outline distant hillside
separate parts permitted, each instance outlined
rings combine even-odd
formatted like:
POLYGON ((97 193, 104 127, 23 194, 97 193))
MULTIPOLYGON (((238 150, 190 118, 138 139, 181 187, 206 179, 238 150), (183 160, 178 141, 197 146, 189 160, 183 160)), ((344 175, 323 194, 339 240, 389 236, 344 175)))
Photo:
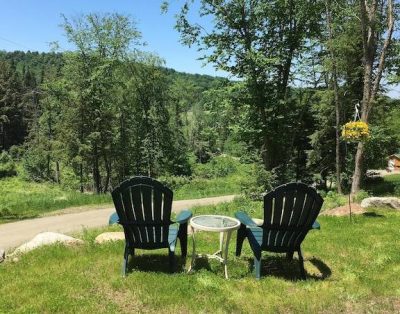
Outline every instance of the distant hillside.
MULTIPOLYGON (((52 53, 36 52, 26 51, 28 52, 18 51, 8 52, 4 51, 0 51, 0 61, 6 61, 11 63, 22 76, 28 71, 32 73, 38 83, 42 82, 43 77, 47 70, 52 67, 63 67, 63 53, 52 53)), ((226 78, 209 76, 211 75, 191 74, 177 71, 170 68, 162 68, 172 82, 175 79, 180 78, 197 86, 200 92, 210 89, 219 82, 226 81, 226 78)))

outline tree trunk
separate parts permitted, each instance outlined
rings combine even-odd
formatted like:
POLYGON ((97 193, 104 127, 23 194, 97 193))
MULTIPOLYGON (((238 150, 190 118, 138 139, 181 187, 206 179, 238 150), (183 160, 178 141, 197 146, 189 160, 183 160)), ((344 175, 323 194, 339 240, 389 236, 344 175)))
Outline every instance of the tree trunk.
POLYGON ((56 167, 55 178, 57 183, 60 184, 60 166, 58 161, 56 161, 56 167))
POLYGON ((106 155, 104 155, 104 159, 106 171, 106 175, 104 187, 104 192, 107 192, 110 185, 111 169, 111 163, 108 159, 106 155))
POLYGON ((363 142, 359 142, 357 148, 355 159, 355 167, 353 175, 352 185, 351 190, 351 194, 354 195, 359 192, 361 184, 361 180, 363 173, 362 165, 364 149, 364 144, 363 142))
POLYGON ((338 83, 337 72, 336 59, 335 52, 333 46, 333 37, 332 20, 330 6, 330 1, 326 0, 326 4, 327 24, 329 35, 329 43, 328 47, 332 63, 332 83, 334 92, 335 110, 335 114, 336 122, 335 126, 336 146, 335 152, 336 154, 335 162, 336 168, 336 184, 338 193, 342 194, 341 179, 341 164, 340 141, 340 103, 338 83))
POLYGON ((101 179, 99 167, 99 160, 97 144, 96 143, 94 147, 93 166, 93 181, 96 194, 100 194, 102 192, 101 187, 101 179))
POLYGON ((83 166, 81 162, 79 166, 80 170, 79 168, 80 174, 80 192, 82 193, 84 192, 83 181, 83 166))
MULTIPOLYGON (((363 39, 363 52, 364 80, 363 97, 361 111, 361 120, 367 123, 369 114, 380 86, 380 82, 385 65, 385 59, 391 42, 394 26, 394 11, 393 0, 388 0, 387 5, 387 31, 385 29, 380 31, 377 26, 377 21, 379 12, 377 12, 378 2, 374 1, 370 4, 365 0, 360 0, 360 9, 361 13, 360 20, 363 39), (376 42, 382 38, 386 31, 386 37, 383 43, 381 51, 379 56, 377 56, 377 48, 378 44, 376 42)), ((364 143, 358 143, 355 159, 355 167, 351 190, 352 195, 356 193, 360 190, 362 171, 362 165, 364 149, 364 143)))

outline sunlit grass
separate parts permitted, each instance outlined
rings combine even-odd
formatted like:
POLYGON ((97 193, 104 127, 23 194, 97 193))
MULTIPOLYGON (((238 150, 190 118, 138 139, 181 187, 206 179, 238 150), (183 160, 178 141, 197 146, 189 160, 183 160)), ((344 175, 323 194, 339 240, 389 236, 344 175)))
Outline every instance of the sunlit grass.
MULTIPOLYGON (((28 182, 16 177, 0 180, 0 223, 21 219, 32 218, 64 208, 91 205, 109 204, 110 208, 112 205, 112 199, 110 193, 102 194, 98 195, 94 194, 82 193, 72 190, 64 189, 56 184, 28 182)), ((174 191, 174 200, 191 199, 224 195, 239 193, 239 181, 240 177, 236 175, 232 175, 225 178, 205 179, 194 180, 188 184, 174 191)))
MULTIPOLYGON (((351 224, 347 218, 320 217, 321 230, 310 232, 303 244, 303 250, 308 279, 304 281, 299 280, 299 270, 296 257, 292 263, 279 254, 265 253, 263 257, 262 279, 257 282, 251 270, 252 256, 249 246, 245 243, 242 257, 234 258, 235 242, 233 237, 229 250, 229 280, 224 279, 222 266, 215 261, 199 260, 193 273, 188 275, 183 270, 184 262, 180 260, 177 272, 173 274, 168 273, 167 250, 145 251, 139 250, 130 265, 131 271, 126 278, 121 277, 123 241, 102 245, 94 244, 94 238, 105 229, 90 230, 77 235, 85 240, 85 245, 74 247, 55 246, 39 249, 21 257, 18 263, 7 262, 0 266, 0 312, 29 312, 126 313, 141 312, 184 313, 188 312, 217 313, 343 313, 395 313, 400 311, 400 290, 398 284, 400 273, 400 242, 396 241, 400 227, 400 213, 387 210, 377 210, 366 215, 357 216, 351 224)), ((194 208, 194 214, 215 213, 233 215, 236 210, 243 209, 255 217, 261 217, 261 204, 238 199, 233 203, 194 208)), ((218 247, 218 234, 199 232, 196 236, 197 252, 213 253, 218 247)), ((189 253, 191 250, 191 240, 189 240, 189 253)), ((119 230, 118 226, 109 230, 119 230)))
POLYGON ((79 206, 91 204, 99 204, 110 203, 111 199, 110 195, 105 195, 83 194, 75 191, 63 189, 56 184, 28 182, 15 177, 0 180, 0 221, 37 217, 40 214, 72 206, 79 206))

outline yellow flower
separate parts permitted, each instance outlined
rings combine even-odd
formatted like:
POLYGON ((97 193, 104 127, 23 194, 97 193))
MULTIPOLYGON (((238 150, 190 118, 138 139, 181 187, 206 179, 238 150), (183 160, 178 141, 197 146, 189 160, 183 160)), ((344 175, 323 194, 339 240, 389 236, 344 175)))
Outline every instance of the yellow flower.
POLYGON ((347 141, 360 141, 368 139, 370 134, 368 124, 362 121, 355 121, 353 122, 349 122, 345 124, 342 128, 342 137, 347 141))

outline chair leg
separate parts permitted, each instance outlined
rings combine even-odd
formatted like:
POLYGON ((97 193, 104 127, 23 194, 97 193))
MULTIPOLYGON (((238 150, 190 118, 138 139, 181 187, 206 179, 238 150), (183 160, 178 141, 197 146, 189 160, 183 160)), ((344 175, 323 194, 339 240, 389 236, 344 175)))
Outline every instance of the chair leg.
POLYGON ((181 254, 183 258, 186 258, 187 254, 187 230, 188 224, 186 223, 179 226, 178 237, 180 241, 181 250, 181 254))
POLYGON ((304 262, 301 250, 300 248, 298 251, 299 262, 300 268, 301 277, 304 281, 306 278, 306 274, 304 266, 304 262))
MULTIPOLYGON (((128 265, 129 255, 130 252, 128 247, 126 245, 124 252, 124 258, 122 268, 122 276, 126 276, 127 272, 128 265)), ((134 254, 134 250, 132 249, 133 254, 134 254)))
POLYGON ((293 259, 294 252, 292 250, 291 252, 287 252, 286 255, 287 260, 292 261, 293 259))
POLYGON ((254 268, 256 280, 258 280, 260 279, 261 271, 261 254, 255 254, 254 257, 254 268))
POLYGON ((242 246, 247 234, 246 226, 242 224, 238 230, 237 235, 236 252, 236 256, 240 256, 241 254, 242 246))
POLYGON ((170 271, 172 274, 175 270, 175 252, 169 249, 169 263, 170 271))

